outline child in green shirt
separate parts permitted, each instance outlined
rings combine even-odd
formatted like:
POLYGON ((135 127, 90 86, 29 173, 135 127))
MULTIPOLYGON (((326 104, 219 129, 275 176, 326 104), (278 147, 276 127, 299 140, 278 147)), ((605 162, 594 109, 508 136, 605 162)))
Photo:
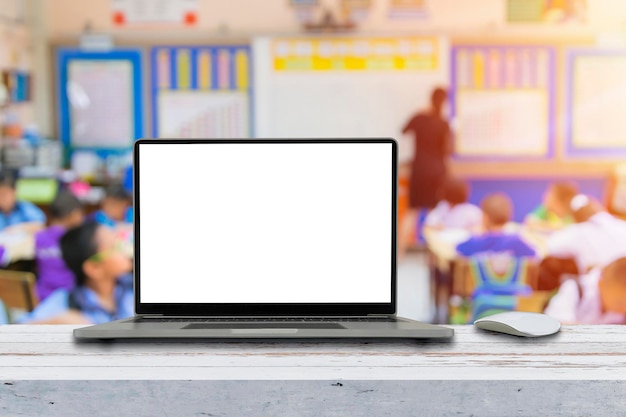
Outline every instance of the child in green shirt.
POLYGON ((557 182, 550 185, 544 194, 543 201, 539 206, 526 217, 525 222, 526 226, 537 231, 551 231, 560 229, 574 222, 569 213, 569 205, 571 200, 578 192, 578 188, 575 184, 568 182, 557 182))

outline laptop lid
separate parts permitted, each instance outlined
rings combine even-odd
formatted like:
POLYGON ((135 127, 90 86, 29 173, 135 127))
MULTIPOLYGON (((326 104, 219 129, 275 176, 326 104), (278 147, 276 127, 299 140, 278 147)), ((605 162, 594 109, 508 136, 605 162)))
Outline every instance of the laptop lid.
POLYGON ((137 314, 212 316, 336 316, 394 314, 396 310, 396 258, 397 144, 393 139, 292 139, 192 140, 142 139, 134 144, 135 309, 137 314))

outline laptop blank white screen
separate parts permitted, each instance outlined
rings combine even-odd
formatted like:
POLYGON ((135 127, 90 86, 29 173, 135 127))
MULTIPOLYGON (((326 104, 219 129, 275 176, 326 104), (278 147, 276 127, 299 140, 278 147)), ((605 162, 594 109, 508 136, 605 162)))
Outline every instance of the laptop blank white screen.
POLYGON ((392 233, 392 143, 150 144, 139 144, 139 230, 140 303, 391 303, 392 233))

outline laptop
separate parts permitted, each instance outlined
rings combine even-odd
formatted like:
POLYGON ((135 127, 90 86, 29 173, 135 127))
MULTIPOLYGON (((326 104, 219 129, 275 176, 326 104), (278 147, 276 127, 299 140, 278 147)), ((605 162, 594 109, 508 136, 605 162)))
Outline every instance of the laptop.
POLYGON ((76 339, 162 339, 166 338, 232 340, 277 339, 404 339, 453 337, 452 329, 396 316, 397 290, 396 240, 397 216, 397 143, 392 139, 291 139, 193 140, 143 139, 134 143, 134 279, 135 317, 73 330, 76 339))

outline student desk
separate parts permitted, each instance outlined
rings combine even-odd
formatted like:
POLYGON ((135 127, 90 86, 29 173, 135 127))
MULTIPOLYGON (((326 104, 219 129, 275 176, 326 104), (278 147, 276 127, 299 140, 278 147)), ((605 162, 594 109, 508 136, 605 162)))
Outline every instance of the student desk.
MULTIPOLYGON (((450 263, 459 257, 455 247, 470 237, 471 235, 458 230, 445 230, 443 231, 424 228, 423 235, 429 250, 434 256, 438 266, 443 270, 447 269, 450 263)), ((547 241, 549 236, 547 234, 533 231, 523 226, 517 225, 512 223, 508 226, 509 230, 516 231, 528 244, 534 248, 539 257, 543 257, 547 250, 547 241)))
POLYGON ((15 233, 0 232, 0 245, 3 245, 8 254, 7 259, 8 264, 21 260, 31 260, 34 258, 35 246, 35 234, 23 232, 15 233))
POLYGON ((447 341, 368 343, 359 342, 213 343, 183 341, 151 343, 140 342, 74 343, 70 332, 77 326, 0 325, 0 405, 1 415, 83 416, 88 415, 142 416, 161 415, 219 416, 223 415, 360 416, 442 415, 467 416, 558 415, 626 415, 626 326, 565 326, 559 334, 543 338, 529 339, 481 331, 471 326, 454 326, 456 337, 447 341))

